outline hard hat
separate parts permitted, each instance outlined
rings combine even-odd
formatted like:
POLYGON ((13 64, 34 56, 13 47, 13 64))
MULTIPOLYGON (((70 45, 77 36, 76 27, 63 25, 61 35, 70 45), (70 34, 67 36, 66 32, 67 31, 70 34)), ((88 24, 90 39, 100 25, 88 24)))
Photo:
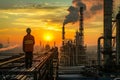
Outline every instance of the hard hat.
POLYGON ((31 33, 31 29, 29 28, 27 28, 26 31, 27 33, 31 33))

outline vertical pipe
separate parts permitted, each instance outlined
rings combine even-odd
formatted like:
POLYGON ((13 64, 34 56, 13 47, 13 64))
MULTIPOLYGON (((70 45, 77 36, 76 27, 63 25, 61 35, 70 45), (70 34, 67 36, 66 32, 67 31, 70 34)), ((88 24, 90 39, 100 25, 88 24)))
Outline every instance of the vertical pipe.
POLYGON ((80 33, 76 32, 76 47, 75 51, 76 49, 75 60, 76 58, 75 62, 76 66, 78 63, 78 51, 79 39, 79 35, 78 34, 80 33))
POLYGON ((78 52, 79 54, 78 49, 78 45, 76 45, 76 57, 75 55, 76 60, 75 62, 77 66, 78 64, 78 52))
POLYGON ((84 44, 84 35, 83 31, 84 33, 83 22, 83 7, 80 7, 80 23, 79 27, 80 35, 80 42, 79 42, 82 47, 84 44))
POLYGON ((117 56, 116 55, 117 59, 117 65, 119 65, 120 63, 120 59, 119 61, 120 57, 120 10, 116 17, 116 25, 117 23, 116 32, 116 54, 117 56))
POLYGON ((64 46, 65 34, 65 28, 63 23, 62 32, 62 45, 64 46))
POLYGON ((110 0, 104 0, 104 57, 105 63, 103 63, 107 66, 111 64, 112 58, 111 59, 112 55, 112 2, 114 1, 110 0))
POLYGON ((101 66, 101 48, 100 47, 101 39, 104 39, 103 35, 102 37, 99 37, 98 40, 98 47, 97 51, 98 55, 98 65, 101 66))

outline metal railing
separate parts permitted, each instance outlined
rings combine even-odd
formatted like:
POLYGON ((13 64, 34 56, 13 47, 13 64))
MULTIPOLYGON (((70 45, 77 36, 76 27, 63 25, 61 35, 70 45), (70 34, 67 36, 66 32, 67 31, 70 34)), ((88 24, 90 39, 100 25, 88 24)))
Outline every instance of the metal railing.
MULTIPOLYGON (((53 80, 54 77, 54 79, 57 78, 58 61, 58 52, 57 48, 55 48, 51 49, 49 52, 45 53, 42 57, 42 61, 40 56, 38 59, 37 57, 37 60, 35 60, 34 65, 34 66, 28 69, 23 68, 19 69, 9 69, 11 70, 7 69, 0 69, 0 79, 5 80, 9 79, 10 80, 10 79, 25 80, 27 79, 32 80, 53 80)), ((2 63, 0 64, 2 65, 8 63, 10 63, 18 59, 17 57, 16 59, 12 60, 2 63)), ((20 58, 21 58, 25 57, 23 56, 21 57, 20 58)))

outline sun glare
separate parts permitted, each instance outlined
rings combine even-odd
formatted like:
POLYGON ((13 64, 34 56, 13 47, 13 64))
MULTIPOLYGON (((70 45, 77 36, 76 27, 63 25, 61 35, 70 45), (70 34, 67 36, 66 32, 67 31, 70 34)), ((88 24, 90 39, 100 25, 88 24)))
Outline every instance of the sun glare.
POLYGON ((53 35, 51 34, 45 34, 44 37, 45 42, 46 41, 50 41, 53 40, 53 35))

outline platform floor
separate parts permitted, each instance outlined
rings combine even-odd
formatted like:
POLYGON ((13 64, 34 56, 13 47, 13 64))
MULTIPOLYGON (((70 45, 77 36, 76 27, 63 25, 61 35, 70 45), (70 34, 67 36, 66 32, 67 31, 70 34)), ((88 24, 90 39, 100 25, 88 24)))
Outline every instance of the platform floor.
POLYGON ((78 75, 60 75, 58 79, 59 80, 113 80, 109 78, 94 78, 82 77, 78 75))
POLYGON ((111 80, 111 78, 99 78, 91 77, 93 78, 89 77, 91 78, 87 77, 86 77, 79 73, 82 71, 83 66, 75 66, 73 67, 59 67, 58 78, 57 80, 111 80))

